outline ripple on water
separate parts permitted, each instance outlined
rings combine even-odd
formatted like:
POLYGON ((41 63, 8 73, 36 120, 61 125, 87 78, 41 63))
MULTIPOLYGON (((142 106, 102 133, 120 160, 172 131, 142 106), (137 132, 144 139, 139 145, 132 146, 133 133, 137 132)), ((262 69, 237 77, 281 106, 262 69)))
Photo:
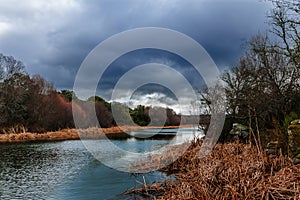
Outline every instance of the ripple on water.
MULTIPOLYGON (((94 158, 86 149, 80 140, 76 141, 53 142, 43 143, 19 144, 0 144, 0 199, 8 200, 13 199, 62 199, 66 200, 70 199, 74 200, 85 199, 102 199, 115 197, 118 194, 136 185, 140 182, 143 182, 144 178, 149 180, 148 183, 165 179, 163 174, 157 173, 137 176, 133 178, 130 174, 120 172, 106 167, 94 158)), ((114 144, 126 151, 137 152, 145 152, 159 149, 170 142, 162 140, 138 140, 133 139, 126 141, 113 141, 114 144)), ((120 159, 120 155, 110 149, 96 148, 95 153, 103 159, 108 159, 114 162, 120 160, 131 160, 126 154, 120 159)), ((192 130, 188 129, 181 129, 176 139, 175 143, 181 143, 193 137, 192 130)), ((92 141, 88 141, 91 146, 105 145, 105 141, 92 141)))
POLYGON ((84 148, 80 141, 67 141, 65 142, 42 143, 36 144, 1 144, 0 147, 0 199, 43 199, 58 187, 67 181, 75 177, 80 172, 81 168, 85 166, 88 161, 89 154, 84 148))

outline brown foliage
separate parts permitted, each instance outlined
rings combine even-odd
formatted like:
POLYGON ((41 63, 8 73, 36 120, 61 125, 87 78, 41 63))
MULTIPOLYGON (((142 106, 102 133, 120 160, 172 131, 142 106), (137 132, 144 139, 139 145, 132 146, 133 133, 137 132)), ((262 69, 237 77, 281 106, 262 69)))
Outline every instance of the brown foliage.
POLYGON ((31 101, 31 103, 36 105, 29 106, 33 109, 29 112, 30 116, 29 130, 35 132, 40 132, 51 131, 65 128, 69 127, 73 127, 72 105, 70 102, 66 102, 56 91, 52 91, 50 94, 42 95, 35 101, 31 101))

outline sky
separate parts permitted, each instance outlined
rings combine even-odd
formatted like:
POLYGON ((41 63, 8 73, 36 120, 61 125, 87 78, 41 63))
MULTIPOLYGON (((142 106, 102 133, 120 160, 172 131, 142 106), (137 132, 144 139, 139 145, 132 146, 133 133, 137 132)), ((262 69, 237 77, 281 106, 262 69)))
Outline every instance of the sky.
MULTIPOLYGON (((47 80, 53 83, 58 90, 65 89, 72 90, 77 72, 86 56, 100 43, 112 36, 121 32, 135 28, 150 27, 159 27, 171 29, 185 34, 201 44, 214 61, 221 72, 222 71, 238 64, 239 58, 243 55, 245 42, 257 33, 265 33, 269 28, 266 16, 271 7, 270 3, 259 0, 132 0, 31 0, 24 1, 20 0, 0 0, 0 53, 13 56, 17 59, 22 61, 26 66, 26 70, 30 75, 39 74, 47 80)), ((128 53, 115 60, 107 69, 99 83, 97 95, 104 97, 106 100, 110 100, 114 86, 120 77, 135 66, 151 62, 159 63, 170 66, 184 75, 195 90, 202 88, 203 82, 201 77, 187 61, 169 52, 152 49, 146 49, 128 53)), ((176 106, 177 97, 168 88, 159 86, 155 84, 150 84, 138 88, 131 96, 130 104, 134 106, 138 104, 159 105, 170 106, 178 112, 189 112, 187 107, 180 111, 176 106)), ((185 93, 178 91, 179 96, 186 97, 186 105, 188 108, 190 100, 185 93)), ((172 79, 167 74, 157 73, 163 79, 172 79)), ((128 89, 133 86, 127 83, 128 89)), ((142 73, 138 77, 146 75, 142 73)), ((182 92, 186 88, 180 88, 182 92)))

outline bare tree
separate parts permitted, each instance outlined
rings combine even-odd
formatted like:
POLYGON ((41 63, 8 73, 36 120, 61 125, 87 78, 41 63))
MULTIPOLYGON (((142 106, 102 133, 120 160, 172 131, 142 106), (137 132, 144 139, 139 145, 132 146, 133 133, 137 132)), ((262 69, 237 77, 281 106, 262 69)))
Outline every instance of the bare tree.
POLYGON ((6 56, 0 53, 0 81, 11 78, 14 74, 19 73, 25 73, 24 68, 25 70, 25 68, 24 64, 20 61, 16 60, 14 57, 10 56, 6 56))
POLYGON ((299 99, 300 89, 299 85, 300 79, 300 74, 295 73, 296 68, 290 64, 290 58, 281 53, 281 47, 277 44, 271 43, 267 36, 257 35, 250 40, 248 49, 245 55, 241 60, 239 65, 231 70, 224 73, 223 78, 226 84, 226 93, 228 105, 228 112, 233 117, 236 122, 243 123, 248 123, 255 127, 252 129, 259 131, 257 127, 263 129, 268 128, 281 127, 284 139, 287 141, 287 137, 286 130, 283 130, 283 124, 285 117, 294 111, 299 112, 299 99))
POLYGON ((26 104, 28 102, 28 98, 30 94, 30 89, 29 87, 31 83, 30 77, 26 75, 14 73, 10 78, 6 79, 1 83, 0 94, 0 99, 1 101, 0 106, 0 110, 1 114, 0 121, 1 125, 8 126, 13 126, 19 124, 24 124, 28 116, 26 104))
POLYGON ((202 92, 200 92, 202 108, 208 114, 202 115, 200 115, 199 122, 199 128, 203 130, 206 135, 206 140, 210 142, 216 142, 216 139, 218 139, 223 127, 224 123, 225 116, 226 110, 226 97, 224 87, 221 82, 217 81, 215 85, 209 88, 205 88, 202 92))
POLYGON ((247 107, 255 108, 261 118, 261 120, 267 123, 274 117, 280 121, 287 114, 292 110, 293 104, 293 98, 299 91, 299 84, 300 78, 298 73, 295 73, 295 68, 287 64, 289 62, 287 57, 279 52, 279 46, 270 42, 267 36, 257 35, 249 43, 249 48, 245 56, 241 60, 239 66, 234 68, 229 72, 228 71, 223 74, 223 79, 227 85, 226 90, 229 107, 230 112, 236 114, 239 116, 247 116, 247 107))
POLYGON ((289 64, 293 65, 300 70, 300 32, 299 34, 300 28, 300 0, 269 0, 274 3, 274 8, 269 16, 271 20, 272 28, 272 32, 280 38, 282 42, 280 46, 279 46, 282 53, 289 58, 289 64))

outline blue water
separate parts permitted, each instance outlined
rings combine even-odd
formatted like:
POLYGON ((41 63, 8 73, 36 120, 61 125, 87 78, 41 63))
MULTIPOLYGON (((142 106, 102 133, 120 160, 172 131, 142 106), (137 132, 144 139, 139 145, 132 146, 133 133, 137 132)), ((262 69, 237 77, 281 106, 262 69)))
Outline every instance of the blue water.
MULTIPOLYGON (((164 174, 157 172, 146 174, 133 175, 128 173, 117 171, 106 166, 93 157, 93 155, 88 151, 80 140, 76 141, 51 142, 43 143, 11 144, 0 144, 0 199, 44 199, 49 200, 104 199, 129 199, 127 197, 117 195, 133 187, 137 187, 145 180, 149 184, 155 181, 163 181, 166 177, 164 174)), ((121 148, 135 152, 145 152, 154 150, 168 144, 169 140, 142 140, 128 139, 130 140, 112 141, 121 148)), ((192 133, 192 129, 180 129, 176 138, 176 142, 180 143, 189 139, 192 133)), ((114 152, 106 151, 104 156, 112 160, 120 158, 114 152)), ((101 142, 102 141, 85 141, 87 143, 101 142)))

